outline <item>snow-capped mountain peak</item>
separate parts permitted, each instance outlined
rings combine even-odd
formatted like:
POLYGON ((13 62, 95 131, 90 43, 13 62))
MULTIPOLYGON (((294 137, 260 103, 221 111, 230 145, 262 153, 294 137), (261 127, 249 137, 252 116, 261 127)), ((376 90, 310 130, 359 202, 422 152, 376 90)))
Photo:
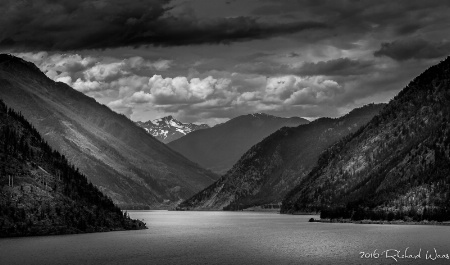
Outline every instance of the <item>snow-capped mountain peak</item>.
POLYGON ((150 134, 157 138, 159 140, 165 143, 168 143, 181 137, 191 132, 201 129, 209 128, 209 126, 205 124, 198 125, 191 123, 183 123, 177 120, 172 116, 168 116, 153 120, 150 120, 146 122, 136 122, 137 125, 143 128, 150 134))

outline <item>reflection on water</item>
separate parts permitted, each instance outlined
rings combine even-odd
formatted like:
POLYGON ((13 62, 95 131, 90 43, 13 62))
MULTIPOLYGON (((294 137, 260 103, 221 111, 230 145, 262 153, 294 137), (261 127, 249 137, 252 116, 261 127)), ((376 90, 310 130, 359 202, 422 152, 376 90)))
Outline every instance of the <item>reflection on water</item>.
POLYGON ((0 239, 0 264, 180 264, 450 264, 450 260, 445 259, 445 254, 450 254, 450 227, 402 225, 369 225, 308 223, 310 216, 279 215, 275 213, 231 212, 180 212, 158 211, 133 211, 129 213, 133 218, 144 219, 148 226, 149 230, 39 237, 0 239), (407 255, 417 256, 420 250, 420 258, 400 259, 386 258, 386 252, 376 259, 373 254, 388 250, 388 256, 397 256, 395 250, 400 250, 399 256, 404 255, 407 247, 407 255), (435 257, 434 247, 444 259, 433 261, 425 257, 428 250, 430 257, 435 257), (372 257, 368 254, 362 260, 360 252, 372 253, 372 257))

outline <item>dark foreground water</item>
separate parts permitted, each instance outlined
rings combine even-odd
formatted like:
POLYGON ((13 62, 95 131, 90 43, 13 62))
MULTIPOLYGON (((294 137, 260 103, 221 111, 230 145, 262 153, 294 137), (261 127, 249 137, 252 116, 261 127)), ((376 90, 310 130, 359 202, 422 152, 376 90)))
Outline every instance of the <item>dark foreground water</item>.
POLYGON ((179 212, 157 211, 135 211, 129 213, 133 218, 144 219, 148 226, 149 230, 115 232, 73 235, 0 239, 0 264, 158 264, 450 264, 450 260, 446 259, 446 254, 450 255, 450 227, 436 226, 390 225, 369 225, 308 223, 309 216, 280 215, 273 213, 223 212, 179 212), (405 254, 406 247, 408 259, 402 259, 397 257, 405 254), (431 260, 436 256, 434 248, 441 259, 431 260))

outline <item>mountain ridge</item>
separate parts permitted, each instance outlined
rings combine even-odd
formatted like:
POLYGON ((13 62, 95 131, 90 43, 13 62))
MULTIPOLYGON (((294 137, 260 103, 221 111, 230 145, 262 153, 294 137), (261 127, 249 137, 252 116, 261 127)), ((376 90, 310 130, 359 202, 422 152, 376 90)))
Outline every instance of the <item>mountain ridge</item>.
POLYGON ((321 218, 346 218, 356 220, 367 219, 380 220, 434 220, 441 221, 449 219, 450 207, 450 182, 448 178, 450 174, 450 56, 438 64, 431 67, 415 78, 376 116, 367 124, 355 133, 335 144, 324 152, 319 159, 318 164, 304 180, 285 196, 282 206, 281 213, 292 213, 304 211, 321 211, 321 218))
POLYGON ((166 144, 170 142, 178 139, 192 132, 197 130, 211 128, 206 124, 202 124, 198 125, 193 123, 183 123, 174 118, 172 115, 170 115, 158 119, 146 121, 146 122, 137 121, 136 124, 141 127, 145 129, 147 133, 151 134, 153 136, 157 139, 166 144))
POLYGON ((309 123, 295 127, 284 127, 273 133, 260 142, 251 147, 225 175, 205 189, 177 206, 178 210, 200 210, 204 209, 213 210, 232 210, 243 209, 255 206, 262 206, 266 204, 277 205, 292 186, 298 183, 314 166, 320 153, 333 143, 349 133, 355 131, 377 113, 384 105, 379 103, 356 109, 340 118, 321 118, 309 123))
POLYGON ((260 113, 258 114, 249 114, 236 117, 226 122, 207 129, 199 130, 191 133, 177 140, 170 142, 168 146, 186 157, 202 166, 219 174, 223 174, 233 166, 238 160, 249 148, 277 130, 285 126, 293 127, 310 122, 305 119, 297 117, 289 118, 284 118, 260 113))
POLYGON ((178 153, 172 150, 139 127, 123 115, 114 112, 104 105, 63 83, 51 81, 34 65, 16 57, 8 55, 0 55, 0 96, 7 104, 23 114, 55 149, 65 154, 71 163, 75 164, 100 190, 108 195, 122 208, 168 208, 211 183, 218 177, 214 174, 201 168, 178 153))

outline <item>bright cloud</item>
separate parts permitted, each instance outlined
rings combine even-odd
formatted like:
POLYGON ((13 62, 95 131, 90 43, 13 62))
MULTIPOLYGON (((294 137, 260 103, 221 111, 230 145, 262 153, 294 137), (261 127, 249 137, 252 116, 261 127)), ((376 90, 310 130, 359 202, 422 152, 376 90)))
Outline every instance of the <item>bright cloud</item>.
MULTIPOLYGON (((337 96, 341 93, 344 92, 342 88, 336 81, 328 79, 322 76, 307 77, 291 76, 287 76, 268 79, 264 97, 265 102, 277 103, 281 103, 285 105, 314 105, 324 103, 329 103, 337 100, 337 96)), ((246 97, 250 99, 254 98, 254 94, 247 94, 246 97)))
POLYGON ((162 105, 186 103, 198 103, 206 100, 218 91, 225 89, 230 84, 231 80, 221 79, 216 79, 210 76, 203 79, 197 78, 193 78, 189 80, 185 77, 165 78, 159 75, 154 75, 149 81, 150 92, 154 98, 154 103, 158 105, 162 105))
MULTIPOLYGON (((291 67, 289 71, 273 62, 272 69, 282 69, 278 72, 266 71, 262 73, 240 72, 235 67, 231 71, 211 69, 199 71, 195 68, 186 69, 189 65, 166 59, 148 60, 140 56, 133 56, 123 59, 106 56, 84 56, 77 54, 49 54, 45 52, 16 54, 25 59, 33 62, 49 77, 56 81, 65 83, 107 105, 113 110, 134 119, 152 119, 165 115, 176 115, 179 119, 189 122, 212 122, 221 121, 247 113, 262 112, 283 116, 304 116, 308 117, 329 116, 337 116, 357 106, 372 102, 374 93, 385 95, 392 95, 392 90, 401 88, 402 84, 394 81, 400 76, 404 79, 420 67, 412 63, 394 75, 392 69, 399 66, 390 59, 378 57, 378 68, 365 61, 345 59, 298 63, 298 68, 291 67), (345 76, 346 72, 352 72, 356 68, 361 69, 357 75, 345 76), (388 84, 383 80, 391 80, 388 84)), ((264 60, 270 57, 264 56, 264 60)))

